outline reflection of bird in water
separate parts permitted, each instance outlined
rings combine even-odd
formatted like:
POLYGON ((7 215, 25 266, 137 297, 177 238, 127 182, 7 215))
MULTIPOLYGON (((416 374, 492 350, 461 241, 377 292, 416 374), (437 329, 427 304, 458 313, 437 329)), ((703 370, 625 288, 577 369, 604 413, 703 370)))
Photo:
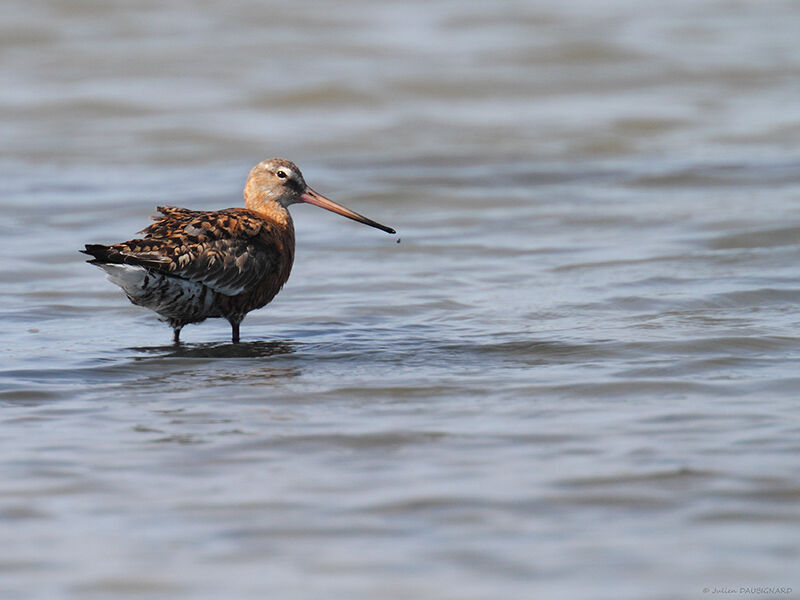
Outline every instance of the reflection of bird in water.
MULTIPOLYGON (((265 358, 290 354, 297 352, 294 344, 284 341, 274 341, 256 340, 232 344, 213 342, 200 343, 190 345, 174 344, 170 346, 157 346, 135 347, 130 349, 142 354, 144 356, 135 356, 133 360, 150 360, 153 356, 179 358, 265 358)), ((263 371, 259 367, 259 372, 263 371)))
POLYGON ((251 170, 244 191, 246 208, 234 208, 217 211, 196 211, 174 207, 158 207, 161 217, 143 231, 145 237, 111 245, 87 244, 83 252, 94 257, 89 262, 105 270, 110 280, 124 290, 131 302, 155 310, 174 330, 174 342, 178 342, 181 329, 184 325, 215 317, 227 318, 232 327, 232 342, 239 342, 239 325, 247 313, 269 303, 288 279, 293 262, 295 242, 293 223, 287 207, 300 201, 312 204, 390 233, 395 231, 333 202, 308 187, 298 167, 285 159, 269 159, 258 164, 251 170))

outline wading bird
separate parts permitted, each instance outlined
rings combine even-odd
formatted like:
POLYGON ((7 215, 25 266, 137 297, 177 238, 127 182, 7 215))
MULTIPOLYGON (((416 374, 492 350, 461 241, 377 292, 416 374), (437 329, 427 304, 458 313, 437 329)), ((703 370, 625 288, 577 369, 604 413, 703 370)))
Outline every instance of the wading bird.
POLYGON ((334 202, 308 187, 298 167, 288 160, 273 158, 261 162, 251 170, 244 189, 245 208, 233 208, 217 211, 197 211, 175 207, 157 207, 162 216, 152 218, 156 222, 140 232, 145 237, 111 245, 87 244, 82 252, 94 258, 88 262, 104 270, 111 281, 122 288, 132 303, 149 308, 159 314, 174 330, 174 342, 178 343, 181 330, 185 325, 216 317, 228 319, 232 328, 232 343, 239 343, 239 325, 247 313, 270 302, 288 279, 293 264, 295 239, 292 219, 287 209, 292 204, 303 202, 312 204, 392 234, 394 230, 369 219, 334 202))

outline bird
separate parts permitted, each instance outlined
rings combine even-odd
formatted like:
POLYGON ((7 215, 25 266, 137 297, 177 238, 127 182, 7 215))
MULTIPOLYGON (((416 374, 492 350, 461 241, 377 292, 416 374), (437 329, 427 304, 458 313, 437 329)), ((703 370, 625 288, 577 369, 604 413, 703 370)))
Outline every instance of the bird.
POLYGON ((92 257, 87 262, 105 271, 109 280, 121 288, 132 303, 155 311, 173 330, 173 342, 178 345, 183 326, 210 318, 224 318, 230 323, 232 344, 240 342, 240 325, 246 314, 269 303, 286 283, 292 268, 295 250, 294 225, 287 207, 297 203, 308 203, 392 234, 395 230, 365 217, 329 199, 308 186, 299 168, 291 160, 272 158, 258 163, 250 172, 244 188, 244 208, 231 208, 215 211, 201 211, 169 206, 156 207, 160 215, 153 218, 154 223, 139 232, 143 237, 109 245, 87 244, 81 252, 92 257))

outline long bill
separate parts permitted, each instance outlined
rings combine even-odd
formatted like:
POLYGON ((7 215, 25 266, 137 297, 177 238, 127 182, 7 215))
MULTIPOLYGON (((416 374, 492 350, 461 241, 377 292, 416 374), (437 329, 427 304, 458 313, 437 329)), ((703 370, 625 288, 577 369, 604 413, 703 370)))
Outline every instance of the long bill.
POLYGON ((346 217, 353 220, 384 231, 391 234, 396 234, 395 230, 365 217, 343 206, 338 204, 307 187, 303 194, 299 197, 301 201, 317 206, 346 217))

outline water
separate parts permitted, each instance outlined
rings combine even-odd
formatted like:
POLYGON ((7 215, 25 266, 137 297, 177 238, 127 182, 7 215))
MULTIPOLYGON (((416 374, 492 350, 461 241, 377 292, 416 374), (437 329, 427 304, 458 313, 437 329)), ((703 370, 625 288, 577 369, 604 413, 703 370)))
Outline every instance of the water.
POLYGON ((0 595, 9 598, 700 598, 727 587, 739 597, 794 597, 800 589, 799 269, 800 219, 800 6, 794 2, 562 2, 513 3, 340 1, 334 4, 42 1, 9 0, 1 7, 0 238, 0 595), (76 252, 85 243, 124 240, 143 227, 159 203, 210 209, 239 205, 245 173, 259 160, 276 155, 294 159, 317 190, 398 230, 397 239, 310 207, 293 207, 299 248, 292 278, 275 301, 243 322, 243 344, 231 347, 227 323, 214 321, 185 328, 181 347, 169 345, 171 331, 150 313, 133 306, 76 252), (793 587, 793 593, 750 594, 739 587, 793 587))

